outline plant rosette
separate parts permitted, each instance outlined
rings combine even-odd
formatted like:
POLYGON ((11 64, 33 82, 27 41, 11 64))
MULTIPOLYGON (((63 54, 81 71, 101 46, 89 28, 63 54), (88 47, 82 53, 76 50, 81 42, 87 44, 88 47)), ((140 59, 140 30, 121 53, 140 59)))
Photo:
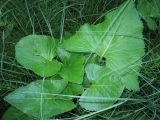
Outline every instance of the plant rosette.
POLYGON ((95 25, 83 24, 77 32, 64 40, 62 44, 59 44, 57 39, 43 35, 30 35, 23 38, 17 43, 15 56, 18 62, 27 69, 42 77, 42 80, 36 80, 25 86, 19 88, 7 95, 4 99, 14 107, 9 109, 5 114, 3 120, 5 120, 6 116, 14 113, 10 113, 17 111, 17 115, 22 116, 22 113, 29 116, 28 119, 32 119, 32 117, 39 119, 48 119, 65 112, 71 111, 71 110, 76 108, 78 104, 83 108, 90 111, 97 111, 112 106, 121 96, 125 88, 126 89, 136 91, 140 91, 138 77, 142 61, 142 57, 144 54, 144 44, 142 32, 143 30, 143 25, 138 13, 132 0, 128 0, 117 8, 107 13, 103 22, 95 25), (75 102, 72 102, 74 98, 79 99, 75 102))

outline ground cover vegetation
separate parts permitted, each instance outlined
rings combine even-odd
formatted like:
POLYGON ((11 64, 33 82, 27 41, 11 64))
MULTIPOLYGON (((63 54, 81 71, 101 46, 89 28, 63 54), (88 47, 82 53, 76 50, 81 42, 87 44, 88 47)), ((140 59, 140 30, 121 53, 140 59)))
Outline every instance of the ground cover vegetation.
POLYGON ((83 0, 79 1, 75 0, 21 0, 0 0, 0 36, 1 40, 0 44, 1 48, 0 75, 0 108, 2 120, 33 120, 64 119, 79 120, 83 119, 94 120, 101 120, 105 119, 112 120, 156 120, 160 119, 160 96, 160 39, 159 41, 160 33, 160 0, 98 0, 83 0))

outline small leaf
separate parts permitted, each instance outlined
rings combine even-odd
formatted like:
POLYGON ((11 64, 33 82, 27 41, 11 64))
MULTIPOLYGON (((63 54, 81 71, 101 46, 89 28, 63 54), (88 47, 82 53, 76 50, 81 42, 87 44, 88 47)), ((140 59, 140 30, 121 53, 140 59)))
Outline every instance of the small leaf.
POLYGON ((158 29, 157 28, 157 25, 155 20, 151 18, 147 18, 145 19, 149 28, 149 29, 154 30, 158 29))
POLYGON ((83 93, 84 89, 82 85, 71 83, 69 83, 65 89, 63 93, 63 94, 68 95, 78 95, 83 93))
POLYGON ((73 54, 75 53, 71 54, 69 60, 65 62, 67 63, 63 65, 61 71, 59 73, 62 77, 63 78, 69 81, 70 82, 80 84, 82 83, 84 74, 84 64, 83 66, 84 62, 84 56, 79 54, 73 54))
POLYGON ((65 98, 57 95, 60 94, 61 94, 66 86, 67 86, 68 82, 64 80, 38 80, 34 82, 33 82, 28 85, 17 89, 13 92, 9 94, 9 95, 5 97, 5 100, 18 109, 29 115, 36 117, 40 119, 47 119, 59 114, 72 110, 75 106, 73 102, 72 101, 68 99, 63 99, 65 98))
POLYGON ((102 78, 103 79, 96 80, 96 83, 95 83, 83 93, 79 101, 80 101, 80 105, 87 110, 93 111, 97 111, 103 109, 112 105, 121 95, 124 89, 124 87, 121 82, 117 79, 119 77, 111 75, 109 76, 109 75, 102 78))
POLYGON ((1 120, 36 120, 32 117, 28 116, 22 112, 17 109, 13 107, 12 107, 8 108, 8 109, 4 114, 1 120))
POLYGON ((152 30, 156 30, 157 28, 156 20, 153 18, 160 18, 160 1, 158 0, 139 0, 137 8, 140 13, 142 17, 147 23, 148 27, 152 30))
POLYGON ((56 43, 55 45, 55 40, 48 36, 40 35, 30 35, 28 36, 23 38, 17 43, 16 48, 16 58, 18 62, 26 68, 31 70, 37 74, 43 77, 46 77, 51 76, 55 74, 60 70, 61 66, 60 62, 57 61, 53 59, 56 55, 55 49, 56 43))
POLYGON ((144 18, 150 17, 155 18, 156 17, 160 18, 160 1, 158 0, 141 0, 138 2, 138 6, 137 7, 139 11, 144 18))

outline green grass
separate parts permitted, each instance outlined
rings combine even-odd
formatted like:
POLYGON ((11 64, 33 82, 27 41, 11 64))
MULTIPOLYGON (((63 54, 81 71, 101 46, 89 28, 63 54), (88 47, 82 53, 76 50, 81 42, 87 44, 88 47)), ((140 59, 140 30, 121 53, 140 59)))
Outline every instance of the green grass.
MULTIPOLYGON (((0 17, 4 24, 5 25, 0 27, 0 48, 1 52, 0 53, 1 57, 0 64, 1 65, 0 70, 0 107, 1 115, 3 115, 3 112, 7 109, 9 105, 3 101, 3 97, 7 95, 10 92, 21 86, 22 86, 38 78, 36 75, 20 66, 15 59, 15 45, 21 37, 31 34, 43 34, 50 35, 63 40, 63 36, 71 33, 72 34, 82 25, 85 23, 91 23, 95 24, 101 22, 105 13, 109 10, 113 9, 125 0, 78 0, 33 0, 0 0, 0 9, 2 13, 0 17)), ((113 120, 135 120, 135 117, 145 115, 150 120, 156 120, 160 119, 160 39, 160 29, 153 31, 149 30, 144 21, 144 34, 146 46, 146 52, 143 58, 143 66, 141 72, 139 76, 141 88, 140 92, 134 92, 126 90, 122 96, 124 98, 128 98, 141 99, 139 100, 128 100, 122 104, 123 103, 118 103, 111 107, 97 112, 91 112, 83 110, 79 107, 71 112, 62 114, 56 118, 83 119, 88 118, 98 120, 108 119, 113 120)))

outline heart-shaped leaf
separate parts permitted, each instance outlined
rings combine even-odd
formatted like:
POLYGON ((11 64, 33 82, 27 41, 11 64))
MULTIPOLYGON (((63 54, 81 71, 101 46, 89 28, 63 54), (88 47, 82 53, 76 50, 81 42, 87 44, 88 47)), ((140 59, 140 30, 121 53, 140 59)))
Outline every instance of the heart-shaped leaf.
POLYGON ((75 106, 73 102, 69 99, 63 97, 58 94, 61 94, 66 87, 68 83, 67 81, 63 80, 38 80, 34 82, 33 82, 28 85, 17 89, 13 92, 11 93, 7 96, 5 98, 6 101, 17 108, 18 109, 29 115, 36 117, 40 119, 46 119, 50 118, 55 115, 57 115, 71 110, 76 107, 75 106))
POLYGON ((76 33, 76 34, 71 37, 63 43, 63 47, 67 50, 74 52, 96 53, 100 58, 100 59, 104 58, 106 62, 106 67, 120 76, 132 73, 134 71, 134 77, 130 75, 127 75, 126 79, 122 80, 126 87, 130 90, 139 90, 136 88, 139 88, 137 78, 141 64, 141 58, 144 54, 144 43, 142 34, 143 28, 143 26, 136 9, 133 1, 132 0, 128 0, 118 8, 112 11, 107 14, 104 21, 103 22, 96 25, 92 25, 86 24, 81 27, 76 33), (129 84, 130 80, 136 87, 134 88, 130 85, 129 84))
POLYGON ((16 58, 18 62, 26 68, 31 70, 37 74, 43 77, 46 77, 51 76, 55 74, 59 71, 61 67, 61 63, 53 59, 56 55, 56 50, 55 52, 56 47, 55 40, 48 36, 40 35, 30 35, 28 36, 23 38, 17 43, 16 48, 16 58))

